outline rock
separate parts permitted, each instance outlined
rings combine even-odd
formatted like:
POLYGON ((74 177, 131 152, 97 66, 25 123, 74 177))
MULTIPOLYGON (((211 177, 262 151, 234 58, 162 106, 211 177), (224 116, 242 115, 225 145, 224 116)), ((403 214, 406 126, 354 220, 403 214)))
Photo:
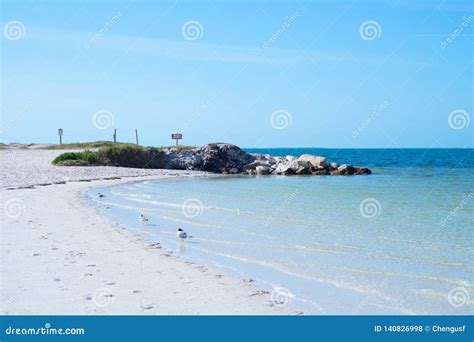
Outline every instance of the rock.
POLYGON ((270 167, 266 166, 264 166, 258 165, 255 170, 257 175, 267 175, 271 173, 271 171, 270 167))
POLYGON ((246 165, 251 163, 255 160, 255 156, 243 151, 235 145, 223 143, 212 143, 203 146, 198 151, 202 159, 202 170, 217 173, 231 173, 231 174, 244 172, 246 165))
POLYGON ((327 165, 326 158, 324 157, 311 155, 309 154, 303 154, 297 159, 300 161, 305 161, 310 163, 315 167, 326 167, 327 165))
POLYGON ((269 167, 271 165, 270 162, 269 162, 265 160, 256 160, 252 162, 246 165, 245 164, 245 169, 254 169, 254 170, 259 166, 269 167))
POLYGON ((310 169, 312 168, 312 164, 309 162, 296 159, 290 162, 290 167, 295 171, 301 168, 310 169))
POLYGON ((288 154, 285 158, 287 162, 288 161, 291 162, 297 159, 296 157, 289 155, 288 154))
POLYGON ((367 168, 357 168, 356 166, 356 172, 355 174, 359 175, 368 174, 372 174, 371 170, 367 168))
POLYGON ((276 167, 272 174, 285 175, 287 175, 294 174, 294 170, 292 170, 291 165, 288 163, 279 163, 276 167))
POLYGON ((339 175, 352 175, 356 173, 356 170, 352 165, 348 164, 344 164, 340 166, 339 166, 337 170, 339 175))
POLYGON ((306 167, 300 166, 299 168, 295 170, 295 174, 300 175, 308 175, 312 174, 312 167, 306 167))
POLYGON ((202 167, 202 156, 192 151, 188 153, 168 153, 167 159, 166 168, 172 169, 185 170, 196 170, 202 167))
POLYGON ((333 163, 330 163, 329 167, 330 171, 338 169, 339 165, 339 164, 335 162, 331 162, 333 163))
POLYGON ((328 169, 316 169, 310 174, 320 176, 325 175, 329 175, 330 173, 328 169))

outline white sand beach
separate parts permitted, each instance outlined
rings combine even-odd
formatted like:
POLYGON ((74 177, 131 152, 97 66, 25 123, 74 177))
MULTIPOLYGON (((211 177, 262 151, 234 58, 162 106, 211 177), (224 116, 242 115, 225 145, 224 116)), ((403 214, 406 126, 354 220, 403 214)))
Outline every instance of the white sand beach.
POLYGON ((269 293, 256 288, 252 282, 226 275, 202 265, 180 259, 157 245, 153 245, 127 230, 110 222, 95 209, 86 205, 84 192, 92 187, 142 180, 183 177, 206 177, 205 173, 182 171, 133 169, 109 167, 60 167, 51 165, 51 160, 64 151, 23 148, 7 148, 0 150, 1 194, 1 314, 9 315, 20 314, 50 315, 71 314, 85 315, 94 314, 269 314, 295 314, 294 309, 272 305, 269 293))

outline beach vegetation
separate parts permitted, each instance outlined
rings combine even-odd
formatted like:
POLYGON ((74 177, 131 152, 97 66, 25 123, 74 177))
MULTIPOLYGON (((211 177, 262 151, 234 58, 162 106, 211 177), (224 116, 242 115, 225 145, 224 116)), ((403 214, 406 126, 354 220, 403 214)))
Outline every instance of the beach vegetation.
POLYGON ((72 166, 114 166, 140 168, 165 168, 165 153, 162 148, 145 147, 128 144, 123 145, 101 148, 97 150, 89 150, 74 152, 66 152, 61 154, 54 159, 52 163, 55 165, 72 166))

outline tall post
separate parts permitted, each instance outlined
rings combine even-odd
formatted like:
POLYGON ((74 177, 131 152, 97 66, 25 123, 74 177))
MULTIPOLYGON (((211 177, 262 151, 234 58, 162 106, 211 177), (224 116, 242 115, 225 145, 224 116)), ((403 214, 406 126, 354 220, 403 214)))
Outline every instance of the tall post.
POLYGON ((115 144, 116 142, 116 129, 114 129, 114 131, 113 138, 115 144))
POLYGON ((138 135, 138 131, 139 130, 135 129, 136 139, 136 144, 139 145, 138 135))

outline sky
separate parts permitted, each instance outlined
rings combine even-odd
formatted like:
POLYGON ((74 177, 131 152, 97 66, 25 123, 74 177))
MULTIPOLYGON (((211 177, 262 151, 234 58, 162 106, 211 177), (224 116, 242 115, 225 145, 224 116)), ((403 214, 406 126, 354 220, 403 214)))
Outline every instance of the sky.
POLYGON ((64 130, 63 142, 110 140, 116 128, 118 141, 134 142, 137 128, 140 144, 157 146, 172 145, 171 133, 183 133, 182 144, 199 146, 211 142, 228 142, 247 148, 270 147, 385 148, 426 147, 438 148, 473 147, 473 42, 474 12, 472 1, 389 0, 371 1, 216 1, 135 1, 131 0, 77 1, 1 0, 1 142, 57 143, 59 127, 64 130))

